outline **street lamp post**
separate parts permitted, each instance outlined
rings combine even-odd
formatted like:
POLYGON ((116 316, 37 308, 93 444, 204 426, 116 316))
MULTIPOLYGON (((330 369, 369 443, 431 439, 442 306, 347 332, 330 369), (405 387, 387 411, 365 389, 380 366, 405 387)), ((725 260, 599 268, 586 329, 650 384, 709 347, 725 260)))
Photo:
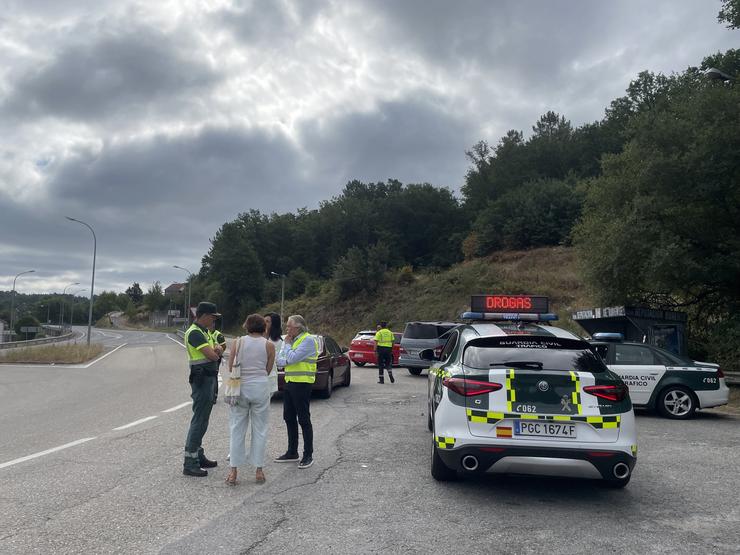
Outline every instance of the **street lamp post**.
POLYGON ((10 330, 10 338, 12 342, 14 332, 13 328, 14 322, 14 307, 15 287, 17 278, 22 275, 35 272, 35 270, 24 271, 19 273, 14 277, 13 284, 11 299, 10 330))
POLYGON ((69 217, 65 217, 71 221, 76 222, 87 227, 91 232, 93 236, 94 242, 92 273, 91 281, 90 298, 87 335, 87 345, 90 346, 93 309, 94 297, 94 283, 95 275, 96 253, 96 237, 93 228, 88 224, 82 221, 69 217))
POLYGON ((186 311, 187 313, 187 323, 190 324, 190 317, 191 295, 192 272, 185 268, 177 265, 173 265, 174 268, 183 270, 183 271, 187 272, 188 276, 188 298, 186 311))
POLYGON ((60 333, 61 335, 61 328, 63 327, 64 305, 64 297, 66 293, 67 288, 81 284, 78 282, 74 282, 76 283, 71 283, 67 285, 63 288, 63 294, 60 300, 60 315, 59 319, 60 333))
POLYGON ((284 320, 283 316, 284 308, 284 299, 285 281, 286 275, 277 273, 271 270, 270 274, 281 278, 281 300, 280 317, 282 325, 284 325, 284 320))

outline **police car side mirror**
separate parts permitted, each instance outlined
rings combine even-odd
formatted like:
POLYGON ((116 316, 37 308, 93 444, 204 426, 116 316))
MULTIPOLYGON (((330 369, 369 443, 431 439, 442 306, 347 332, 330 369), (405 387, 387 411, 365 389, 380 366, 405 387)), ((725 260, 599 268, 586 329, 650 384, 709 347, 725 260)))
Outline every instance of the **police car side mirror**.
POLYGON ((419 355, 420 359, 430 361, 434 361, 438 360, 436 355, 435 354, 434 349, 424 349, 419 352, 419 355))

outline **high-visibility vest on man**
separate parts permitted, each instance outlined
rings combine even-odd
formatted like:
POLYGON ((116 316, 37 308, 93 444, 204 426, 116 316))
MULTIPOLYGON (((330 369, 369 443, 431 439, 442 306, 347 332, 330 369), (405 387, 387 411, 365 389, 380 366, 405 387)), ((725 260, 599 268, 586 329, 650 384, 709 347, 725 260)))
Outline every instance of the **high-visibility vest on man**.
POLYGON ((375 337, 376 345, 379 347, 392 347, 394 342, 394 334, 390 330, 386 328, 382 328, 376 332, 375 337))
POLYGON ((216 344, 212 336, 208 330, 193 322, 184 335, 184 341, 187 351, 189 359, 189 363, 191 370, 200 368, 204 370, 218 371, 218 363, 210 360, 199 350, 203 345, 198 346, 198 348, 192 346, 189 342, 189 336, 192 331, 200 331, 203 335, 209 347, 214 348, 216 344))
POLYGON ((316 338, 306 331, 294 340, 291 348, 295 351, 304 340, 314 341, 314 354, 303 360, 292 364, 288 364, 285 368, 285 382, 304 383, 314 384, 316 378, 317 364, 319 353, 318 342, 316 338))

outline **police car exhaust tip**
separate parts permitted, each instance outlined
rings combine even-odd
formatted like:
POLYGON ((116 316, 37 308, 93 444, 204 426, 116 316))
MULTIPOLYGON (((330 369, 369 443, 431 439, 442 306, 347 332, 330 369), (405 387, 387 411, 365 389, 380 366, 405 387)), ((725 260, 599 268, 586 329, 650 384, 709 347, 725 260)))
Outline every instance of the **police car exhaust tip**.
POLYGON ((619 462, 614 466, 613 471, 613 475, 618 479, 623 479, 628 477, 630 473, 630 470, 628 465, 622 462, 619 462))
POLYGON ((470 471, 474 471, 478 468, 479 464, 478 460, 475 456, 469 455, 465 455, 467 456, 463 457, 461 462, 464 469, 470 471))

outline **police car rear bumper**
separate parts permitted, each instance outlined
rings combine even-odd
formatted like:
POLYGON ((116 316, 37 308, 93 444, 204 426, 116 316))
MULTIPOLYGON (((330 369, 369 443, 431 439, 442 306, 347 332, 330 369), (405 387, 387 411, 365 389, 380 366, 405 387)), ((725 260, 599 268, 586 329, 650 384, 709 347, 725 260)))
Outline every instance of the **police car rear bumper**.
POLYGON ((437 451, 443 462, 450 468, 467 473, 488 473, 536 475, 615 480, 614 468, 620 463, 626 464, 631 474, 636 462, 636 458, 622 451, 603 449, 587 450, 583 449, 547 448, 518 446, 494 447, 490 445, 465 445, 459 448, 449 449, 441 449, 437 451))
POLYGON ((699 407, 703 409, 706 408, 714 407, 728 404, 729 400, 729 389, 724 378, 719 378, 719 388, 715 390, 695 391, 699 402, 699 407))

